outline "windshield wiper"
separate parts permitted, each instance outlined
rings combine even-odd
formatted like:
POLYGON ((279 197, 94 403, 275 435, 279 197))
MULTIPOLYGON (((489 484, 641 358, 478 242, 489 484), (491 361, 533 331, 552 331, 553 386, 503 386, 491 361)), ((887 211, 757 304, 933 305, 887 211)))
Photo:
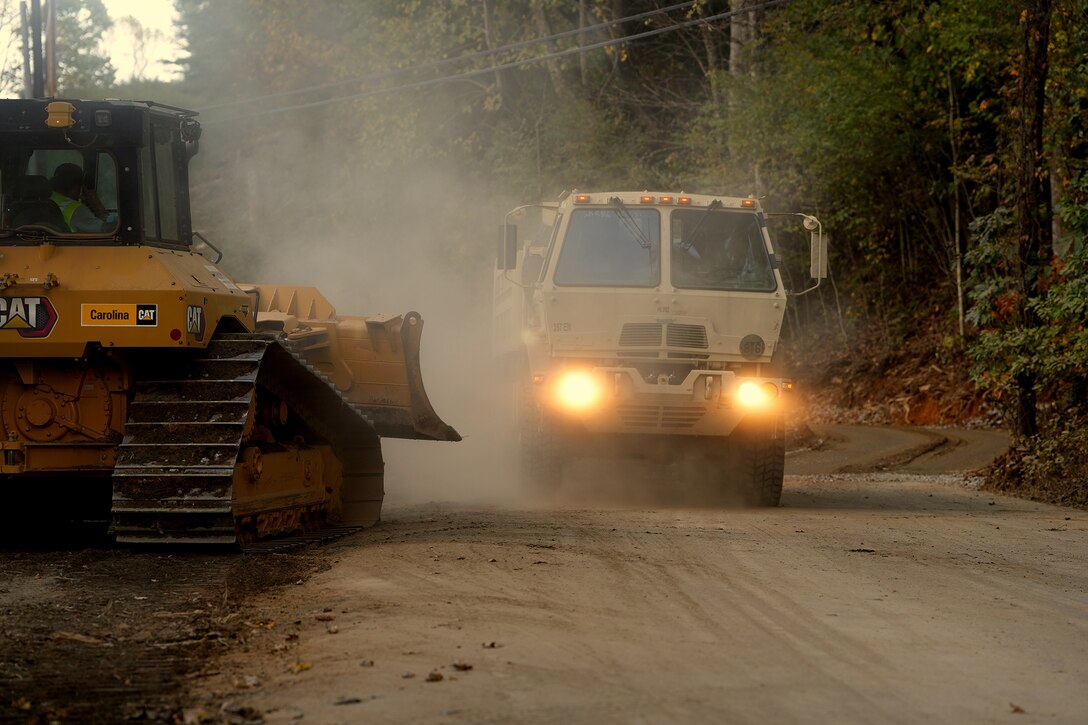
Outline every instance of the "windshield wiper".
POLYGON ((712 211, 724 207, 720 200, 716 199, 709 203, 701 217, 689 234, 686 235, 686 239, 681 239, 680 246, 682 250, 687 251, 692 247, 697 233, 712 211))
POLYGON ((618 197, 612 197, 609 201, 612 206, 616 207, 619 218, 629 232, 639 244, 643 248, 648 250, 652 248, 652 244, 639 227, 624 204, 618 197))

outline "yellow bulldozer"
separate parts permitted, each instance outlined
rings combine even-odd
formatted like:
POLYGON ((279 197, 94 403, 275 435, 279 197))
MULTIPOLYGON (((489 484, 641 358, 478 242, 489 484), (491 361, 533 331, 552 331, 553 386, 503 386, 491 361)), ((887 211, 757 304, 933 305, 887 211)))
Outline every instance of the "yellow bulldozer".
POLYGON ((196 152, 201 129, 193 112, 150 102, 31 100, 0 100, 0 194, 4 218, 0 232, 0 480, 7 519, 31 526, 54 517, 62 521, 102 521, 119 543, 242 543, 337 525, 369 526, 379 519, 384 490, 380 437, 457 441, 461 437, 434 412, 423 387, 419 358, 422 319, 418 314, 342 317, 315 288, 236 283, 217 266, 221 254, 191 226, 188 162, 196 152))

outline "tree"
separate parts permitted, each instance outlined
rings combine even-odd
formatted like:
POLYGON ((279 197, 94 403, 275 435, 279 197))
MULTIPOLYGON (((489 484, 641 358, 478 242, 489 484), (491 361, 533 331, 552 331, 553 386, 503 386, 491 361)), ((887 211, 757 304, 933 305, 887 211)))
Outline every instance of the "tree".
POLYGON ((81 90, 109 87, 115 83, 115 70, 102 48, 103 35, 113 25, 102 0, 56 0, 56 16, 57 80, 58 92, 72 94, 81 90))

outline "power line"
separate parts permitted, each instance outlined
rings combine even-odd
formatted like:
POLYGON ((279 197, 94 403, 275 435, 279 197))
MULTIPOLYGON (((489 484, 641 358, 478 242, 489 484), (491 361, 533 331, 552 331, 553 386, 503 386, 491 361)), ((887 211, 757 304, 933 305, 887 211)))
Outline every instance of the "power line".
POLYGON ((199 111, 204 112, 276 98, 330 89, 352 84, 378 81, 419 70, 436 69, 446 66, 546 42, 550 42, 611 27, 619 24, 641 20, 696 5, 695 0, 689 1, 589 26, 531 39, 455 57, 394 70, 378 75, 354 78, 318 85, 310 86, 207 106, 199 111))
POLYGON ((223 119, 208 119, 203 125, 211 125, 293 111, 320 107, 344 101, 359 100, 378 95, 418 89, 441 84, 446 82, 463 80, 554 59, 655 36, 693 26, 727 18, 737 14, 761 10, 785 4, 789 0, 768 0, 760 4, 716 14, 634 34, 539 56, 489 67, 396 86, 372 90, 306 103, 290 105, 233 116, 223 119))

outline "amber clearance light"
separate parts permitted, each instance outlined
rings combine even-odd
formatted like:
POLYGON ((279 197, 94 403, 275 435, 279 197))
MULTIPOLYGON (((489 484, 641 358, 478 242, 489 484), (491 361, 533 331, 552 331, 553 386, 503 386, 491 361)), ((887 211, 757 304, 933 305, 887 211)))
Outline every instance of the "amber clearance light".
POLYGON ((590 195, 586 194, 579 194, 574 196, 574 204, 585 204, 590 203, 590 195))

